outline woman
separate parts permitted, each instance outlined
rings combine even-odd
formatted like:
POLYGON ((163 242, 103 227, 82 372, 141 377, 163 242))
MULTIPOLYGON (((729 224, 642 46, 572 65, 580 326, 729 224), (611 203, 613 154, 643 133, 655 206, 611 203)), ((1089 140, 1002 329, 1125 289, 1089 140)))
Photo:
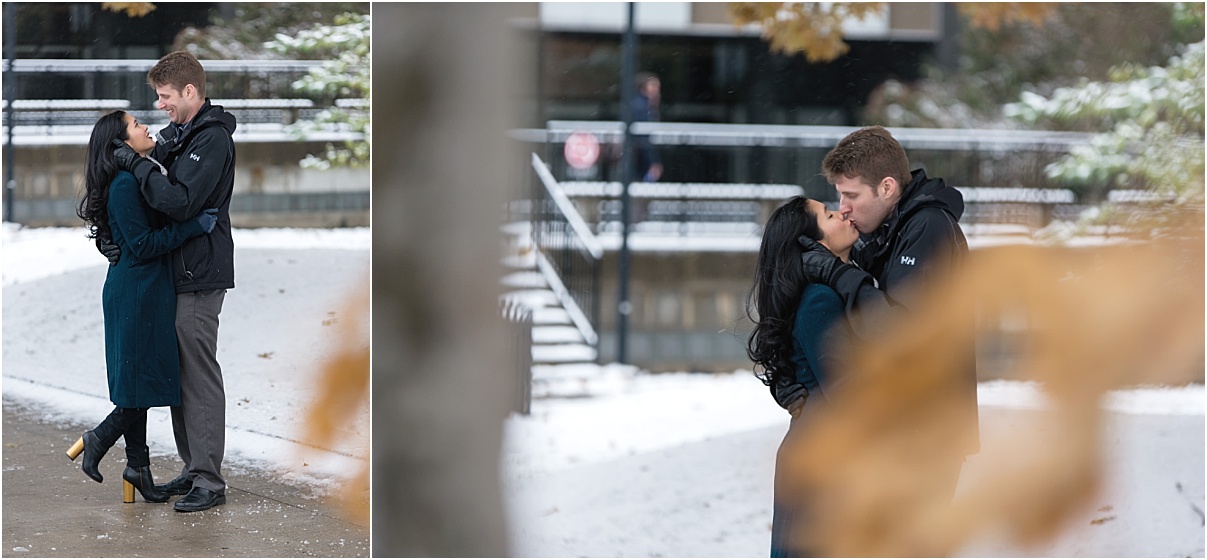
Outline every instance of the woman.
POLYGON ((778 403, 792 414, 790 426, 777 454, 771 557, 810 555, 790 533, 801 526, 803 517, 798 486, 792 484, 791 473, 784 472, 785 458, 802 431, 802 418, 826 407, 841 390, 844 380, 834 373, 843 366, 842 358, 848 350, 849 329, 844 316, 844 305, 836 292, 826 285, 807 283, 803 276, 800 259, 803 247, 797 240, 803 236, 819 242, 846 262, 859 233, 852 223, 817 201, 798 196, 788 200, 774 212, 765 225, 747 311, 755 326, 748 340, 747 354, 755 364, 756 375, 769 386, 778 403))
POLYGON ((133 502, 133 488, 137 488, 147 502, 167 502, 169 495, 155 491, 146 442, 146 414, 148 407, 180 405, 179 360, 175 330, 176 298, 172 274, 171 252, 192 237, 208 234, 216 223, 216 210, 208 209, 185 222, 176 222, 148 208, 140 194, 138 182, 131 173, 118 170, 113 153, 114 140, 122 141, 144 157, 156 146, 146 126, 121 110, 102 116, 93 129, 88 146, 85 193, 76 212, 89 226, 89 238, 108 238, 121 248, 121 259, 109 268, 103 290, 106 361, 110 399, 116 407, 96 428, 86 432, 67 452, 72 461, 83 452, 82 471, 97 482, 103 482, 98 463, 120 436, 125 438, 127 465, 123 473, 124 501, 133 502))

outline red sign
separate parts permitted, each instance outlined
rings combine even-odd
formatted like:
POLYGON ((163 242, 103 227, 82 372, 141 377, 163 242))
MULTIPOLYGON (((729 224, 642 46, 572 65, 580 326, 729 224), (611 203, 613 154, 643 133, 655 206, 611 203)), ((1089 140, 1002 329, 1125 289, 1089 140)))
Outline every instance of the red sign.
POLYGON ((564 154, 566 161, 571 167, 581 170, 589 169, 596 164, 600 154, 600 145, 595 135, 587 132, 574 132, 567 138, 564 149, 564 154))

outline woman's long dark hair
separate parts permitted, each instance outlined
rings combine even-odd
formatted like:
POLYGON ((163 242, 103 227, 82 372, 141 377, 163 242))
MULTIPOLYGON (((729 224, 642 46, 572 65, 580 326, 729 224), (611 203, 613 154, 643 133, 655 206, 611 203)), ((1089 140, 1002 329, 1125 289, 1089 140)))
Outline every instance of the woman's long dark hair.
POLYGON ((118 110, 101 117, 94 127, 90 137, 86 159, 85 182, 85 191, 77 209, 77 215, 84 220, 89 230, 89 238, 113 239, 108 224, 107 202, 109 186, 119 171, 113 153, 114 147, 112 139, 129 140, 125 118, 126 112, 118 110))
POLYGON ((818 241, 822 236, 816 216, 808 207, 808 199, 801 195, 790 199, 775 210, 764 227, 753 284, 747 298, 746 313, 755 326, 748 339, 747 355, 755 364, 755 376, 769 386, 779 378, 796 379, 792 360, 793 348, 792 330, 796 311, 807 282, 803 275, 800 259, 802 247, 797 240, 802 235, 818 241))

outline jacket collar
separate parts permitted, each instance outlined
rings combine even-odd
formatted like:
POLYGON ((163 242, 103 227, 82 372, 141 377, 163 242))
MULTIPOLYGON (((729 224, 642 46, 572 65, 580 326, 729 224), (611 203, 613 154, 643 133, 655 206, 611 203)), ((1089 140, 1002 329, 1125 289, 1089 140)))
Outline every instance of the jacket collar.
POLYGON ((928 178, 924 169, 919 168, 911 172, 911 180, 905 187, 902 198, 893 209, 883 224, 868 236, 879 245, 881 252, 891 245, 887 242, 897 233, 905 219, 920 209, 928 207, 940 207, 958 221, 964 210, 963 196, 954 188, 947 188, 942 178, 928 178))
POLYGON ((160 136, 172 150, 178 149, 189 135, 202 128, 215 124, 226 127, 229 133, 233 134, 236 127, 235 119, 232 115, 224 110, 222 106, 212 105, 210 99, 207 97, 198 112, 191 121, 182 125, 171 123, 160 131, 160 136))

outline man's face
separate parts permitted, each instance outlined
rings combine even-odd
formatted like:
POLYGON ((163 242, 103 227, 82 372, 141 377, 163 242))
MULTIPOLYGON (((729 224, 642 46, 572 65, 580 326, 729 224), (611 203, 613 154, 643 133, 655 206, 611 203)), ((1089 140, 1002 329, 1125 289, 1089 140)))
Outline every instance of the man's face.
POLYGON ((839 196, 839 211, 854 224, 860 233, 870 233, 880 226, 889 214, 896 202, 895 193, 896 180, 884 178, 876 186, 870 186, 860 178, 841 177, 834 183, 839 196))
POLYGON ((155 87, 158 98, 157 107, 167 113, 171 122, 178 124, 184 124, 190 121, 201 106, 195 88, 191 85, 186 85, 183 90, 179 90, 169 84, 155 87))
POLYGON ((643 85, 643 94, 654 103, 657 103, 660 97, 660 82, 657 78, 653 78, 646 81, 643 85))

